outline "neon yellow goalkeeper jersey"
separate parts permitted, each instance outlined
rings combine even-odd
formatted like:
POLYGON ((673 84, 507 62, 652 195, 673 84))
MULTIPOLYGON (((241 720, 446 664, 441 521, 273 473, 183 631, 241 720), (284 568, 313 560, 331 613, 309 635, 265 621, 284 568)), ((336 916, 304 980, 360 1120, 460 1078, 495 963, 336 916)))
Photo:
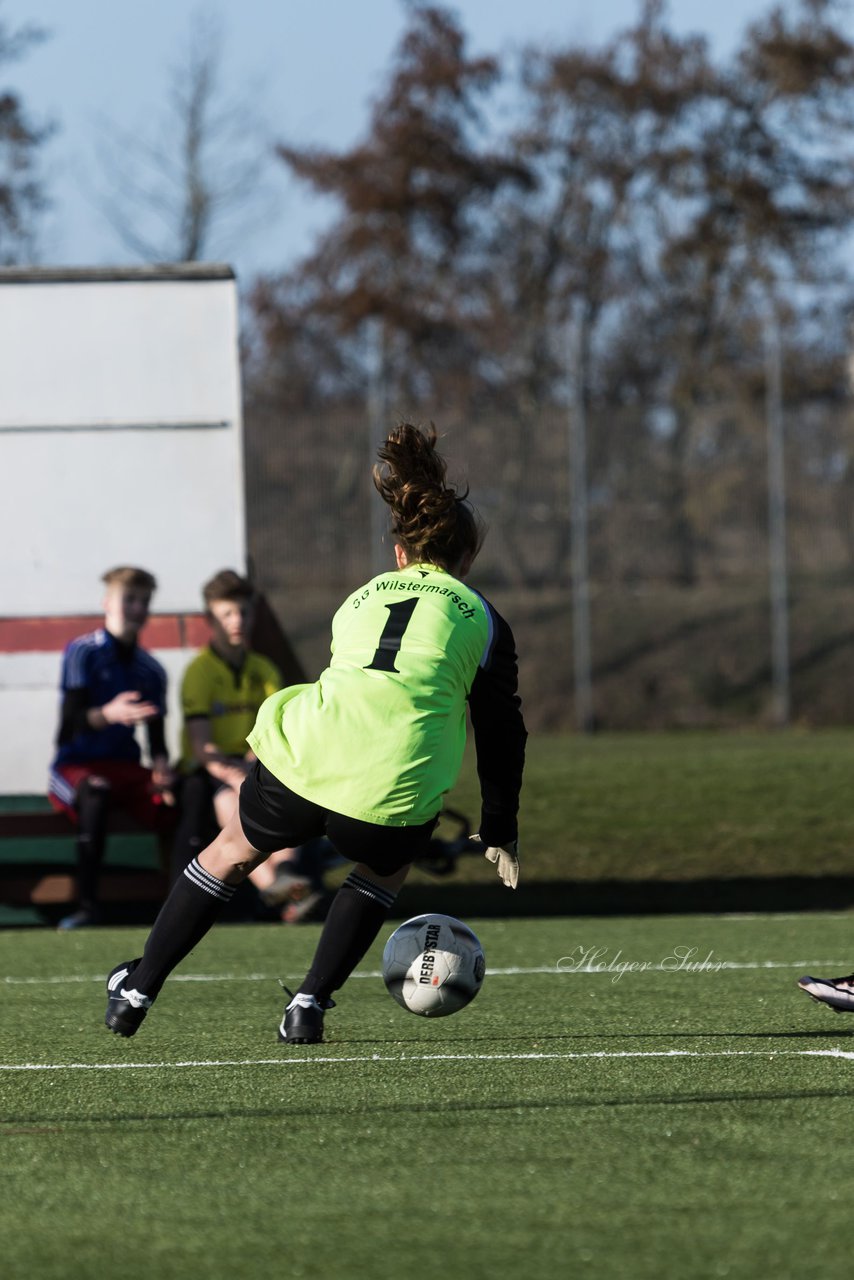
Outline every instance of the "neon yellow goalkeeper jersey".
POLYGON ((493 628, 491 607, 472 589, 433 565, 415 564, 376 577, 346 600, 332 620, 332 662, 315 683, 291 686, 268 697, 247 740, 263 764, 291 790, 333 812, 385 826, 419 825, 435 816, 459 772, 465 741, 465 703, 478 670, 489 654, 493 628))

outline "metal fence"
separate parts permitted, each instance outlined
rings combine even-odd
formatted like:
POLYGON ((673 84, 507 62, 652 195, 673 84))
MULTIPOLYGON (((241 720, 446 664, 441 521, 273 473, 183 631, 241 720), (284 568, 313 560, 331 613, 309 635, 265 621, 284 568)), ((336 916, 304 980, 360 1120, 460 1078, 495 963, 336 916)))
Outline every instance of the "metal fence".
MULTIPOLYGON (((666 415, 589 407, 587 415, 587 517, 593 724, 610 729, 772 722, 779 714, 773 699, 768 517, 768 420, 764 405, 709 404, 678 432, 666 415)), ((573 673, 570 409, 558 405, 526 419, 465 420, 435 411, 452 476, 469 480, 472 500, 487 523, 489 535, 471 578, 507 614, 517 634, 526 707, 535 727, 569 726, 577 722, 576 681, 573 673)), ((249 412, 246 425, 249 532, 254 573, 313 669, 324 660, 330 613, 337 600, 377 570, 370 470, 377 443, 365 404, 323 413, 282 418, 249 412)), ((854 429, 847 405, 809 404, 783 408, 786 502, 787 634, 790 638, 791 717, 813 725, 853 720, 854 606, 854 429)), ((378 554, 392 563, 390 545, 378 554)))

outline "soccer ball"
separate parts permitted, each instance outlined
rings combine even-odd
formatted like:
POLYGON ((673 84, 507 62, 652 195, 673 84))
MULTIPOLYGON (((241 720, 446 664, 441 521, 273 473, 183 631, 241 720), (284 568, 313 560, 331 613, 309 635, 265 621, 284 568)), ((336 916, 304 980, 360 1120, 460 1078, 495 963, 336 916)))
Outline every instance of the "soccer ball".
POLYGON ((404 922, 390 936, 383 953, 382 974, 386 987, 397 1002, 409 1012, 426 1017, 447 1016, 465 1007, 479 992, 485 973, 485 961, 480 942, 471 929, 458 919, 443 914, 425 914, 404 922))

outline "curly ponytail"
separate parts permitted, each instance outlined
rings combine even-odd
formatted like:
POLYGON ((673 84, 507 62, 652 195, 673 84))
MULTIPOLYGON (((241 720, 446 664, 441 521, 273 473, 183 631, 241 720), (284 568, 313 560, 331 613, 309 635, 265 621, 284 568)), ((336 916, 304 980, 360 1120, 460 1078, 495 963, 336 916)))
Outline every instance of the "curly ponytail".
POLYGON ((433 424, 426 431, 405 422, 392 430, 378 452, 379 462, 373 468, 374 485, 391 511, 392 529, 396 539, 404 549, 410 562, 425 562, 454 570, 466 559, 473 560, 480 549, 483 534, 481 525, 467 500, 468 488, 461 495, 446 483, 446 463, 435 448, 437 433, 433 424))

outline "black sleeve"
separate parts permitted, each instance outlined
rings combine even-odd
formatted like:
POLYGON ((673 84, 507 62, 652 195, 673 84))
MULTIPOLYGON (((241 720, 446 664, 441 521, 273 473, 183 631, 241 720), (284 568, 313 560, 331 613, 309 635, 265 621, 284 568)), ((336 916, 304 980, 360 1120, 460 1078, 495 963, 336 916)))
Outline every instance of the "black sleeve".
POLYGON ((87 688, 75 688, 66 691, 63 697, 60 718, 60 724, 57 741, 59 746, 63 746, 69 743, 77 735, 91 731, 92 726, 88 722, 89 694, 87 688))
POLYGON ((482 811, 479 833, 484 844, 495 847, 516 839, 518 834, 517 820, 527 735, 522 716, 520 699, 517 692, 518 674, 514 637, 508 623, 487 603, 493 621, 494 631, 491 649, 475 676, 469 697, 470 714, 474 735, 482 801, 482 811))
POLYGON ((147 727, 150 753, 152 757, 168 755, 165 740, 165 734, 164 721, 163 717, 159 716, 147 722, 147 727))

